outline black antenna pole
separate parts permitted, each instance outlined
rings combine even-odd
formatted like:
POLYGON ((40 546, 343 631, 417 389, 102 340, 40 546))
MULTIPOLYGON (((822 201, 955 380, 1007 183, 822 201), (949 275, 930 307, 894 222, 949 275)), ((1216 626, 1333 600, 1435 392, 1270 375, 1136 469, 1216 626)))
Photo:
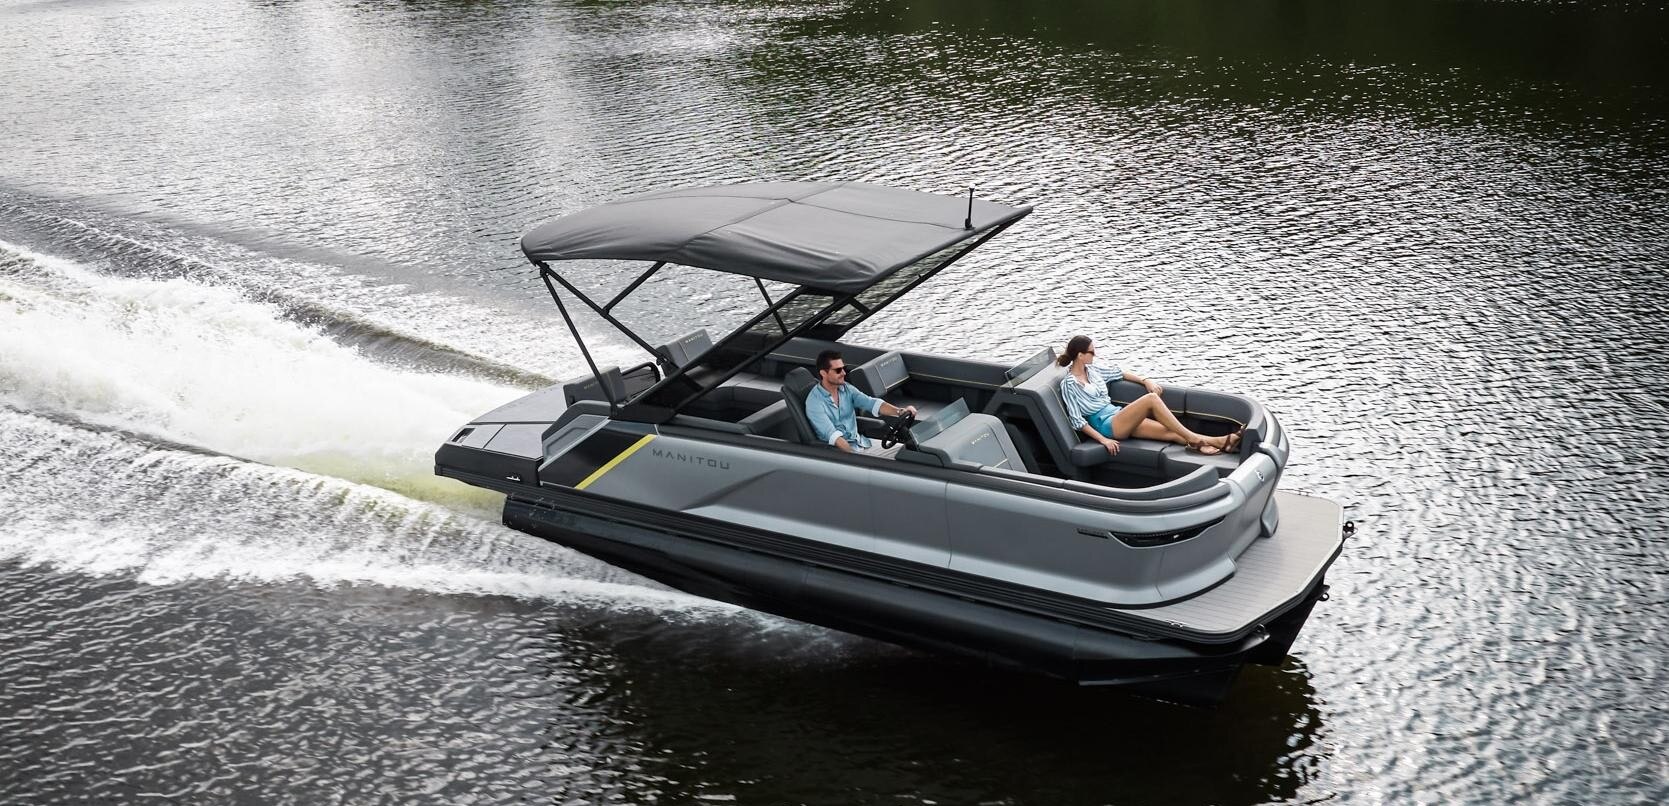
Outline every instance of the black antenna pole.
POLYGON ((968 194, 968 212, 964 224, 966 230, 973 230, 971 218, 973 207, 974 188, 970 187, 968 194))

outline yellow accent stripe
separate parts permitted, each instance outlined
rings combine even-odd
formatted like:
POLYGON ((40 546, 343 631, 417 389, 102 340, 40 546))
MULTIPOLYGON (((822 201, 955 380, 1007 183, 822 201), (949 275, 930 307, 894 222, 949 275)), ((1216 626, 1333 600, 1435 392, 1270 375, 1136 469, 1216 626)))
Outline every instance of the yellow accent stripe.
POLYGON ((574 489, 583 490, 633 454, 656 437, 654 434, 648 434, 603 465, 577 484, 574 489))

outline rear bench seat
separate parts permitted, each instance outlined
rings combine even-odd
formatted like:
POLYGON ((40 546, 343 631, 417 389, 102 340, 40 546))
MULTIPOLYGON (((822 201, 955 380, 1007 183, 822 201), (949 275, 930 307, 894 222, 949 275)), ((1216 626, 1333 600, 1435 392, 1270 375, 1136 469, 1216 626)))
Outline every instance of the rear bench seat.
MULTIPOLYGON (((1121 440, 1118 455, 1110 454, 1103 446, 1071 428, 1058 385, 1069 370, 1052 363, 1010 384, 994 397, 988 411, 996 412, 1005 406, 1018 405, 1030 414, 1054 463, 1063 471, 1076 478, 1087 477, 1087 468, 1109 463, 1129 466, 1168 476, 1186 474, 1200 467, 1211 467, 1226 473, 1238 465, 1237 456, 1207 456, 1189 451, 1183 445, 1136 438, 1121 440)), ((1124 381, 1113 383, 1111 391, 1114 403, 1126 404, 1146 393, 1140 386, 1124 381)), ((1187 390, 1167 389, 1162 396, 1173 411, 1186 411, 1187 390)), ((1214 399, 1234 400, 1228 396, 1211 394, 1214 399)))
MULTIPOLYGON (((743 405, 768 406, 781 398, 782 379, 750 372, 741 372, 726 381, 706 396, 708 400, 719 404, 735 403, 743 405)), ((699 329, 685 334, 672 341, 657 348, 659 353, 675 368, 682 367, 694 361, 713 347, 713 342, 705 329, 699 329)))

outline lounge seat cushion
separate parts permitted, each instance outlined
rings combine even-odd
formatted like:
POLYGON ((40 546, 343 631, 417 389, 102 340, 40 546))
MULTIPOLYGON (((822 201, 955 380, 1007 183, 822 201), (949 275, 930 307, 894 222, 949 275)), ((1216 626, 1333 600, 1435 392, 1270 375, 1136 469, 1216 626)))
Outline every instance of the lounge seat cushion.
POLYGON ((1100 443, 1082 437, 1070 447, 1069 454, 1074 465, 1082 467, 1092 466, 1108 462, 1158 469, 1164 466, 1164 452, 1174 444, 1158 441, 1132 438, 1119 441, 1120 449, 1118 455, 1112 455, 1100 443))
POLYGON ((1161 467, 1172 473, 1191 471, 1196 468, 1208 467, 1223 473, 1232 472, 1239 464, 1240 456, 1227 454, 1207 455, 1187 450, 1185 445, 1169 444, 1164 447, 1161 467))
MULTIPOLYGON (((1173 443, 1133 438, 1120 441, 1120 452, 1113 456, 1100 444, 1071 429, 1059 388, 1060 380, 1068 370, 1052 364, 1014 385, 1015 392, 1030 396, 1041 409, 1045 422, 1038 424, 1044 439, 1056 440, 1058 446, 1064 446, 1065 455, 1072 467, 1085 468, 1110 463, 1166 472, 1173 460, 1166 459, 1172 450, 1183 451, 1184 447, 1173 443)), ((1168 397, 1174 394, 1167 390, 1168 397)))
POLYGON ((748 372, 740 372, 709 393, 707 399, 721 403, 737 403, 747 405, 766 405, 782 398, 783 381, 771 376, 748 372))

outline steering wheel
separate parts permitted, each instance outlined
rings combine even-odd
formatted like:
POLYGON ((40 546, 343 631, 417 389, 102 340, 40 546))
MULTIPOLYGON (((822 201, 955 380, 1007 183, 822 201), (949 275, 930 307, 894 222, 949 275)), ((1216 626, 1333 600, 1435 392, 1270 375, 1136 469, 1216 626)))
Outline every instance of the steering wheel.
POLYGON ((907 410, 903 410, 888 423, 882 439, 882 449, 890 449, 896 444, 902 443, 912 449, 916 449, 916 443, 910 428, 916 421, 915 415, 907 410))

